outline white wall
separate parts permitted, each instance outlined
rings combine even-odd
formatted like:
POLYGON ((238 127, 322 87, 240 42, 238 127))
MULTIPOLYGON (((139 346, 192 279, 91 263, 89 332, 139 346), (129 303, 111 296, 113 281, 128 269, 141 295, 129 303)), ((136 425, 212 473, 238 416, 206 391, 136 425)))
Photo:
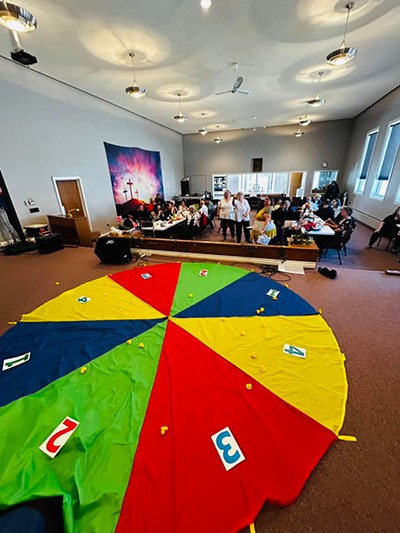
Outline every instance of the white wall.
MULTIPOLYGON (((183 175, 183 159, 182 136, 168 129, 141 118, 131 113, 64 85, 0 57, 0 167, 22 225, 48 221, 45 215, 60 213, 51 176, 77 176, 81 177, 93 230, 106 231, 106 224, 114 224, 116 211, 103 141, 116 145, 137 147, 160 152, 165 195, 168 199, 180 191, 180 180, 183 175), (35 198, 41 213, 31 214, 23 201, 28 198, 35 198)), ((140 101, 132 105, 140 110, 140 101)))
POLYGON ((350 199, 356 218, 375 229, 384 217, 393 212, 397 206, 393 203, 400 184, 400 155, 398 154, 386 195, 383 201, 369 198, 375 177, 379 171, 388 124, 394 120, 400 118, 400 88, 397 88, 361 114, 355 119, 353 131, 348 153, 344 182, 350 195, 350 199), (365 190, 362 196, 353 194, 355 184, 359 170, 367 133, 375 128, 379 128, 378 136, 373 157, 367 179, 365 190))
MULTIPOLYGON (((197 134, 183 136, 185 176, 198 175, 206 175, 208 180, 208 190, 211 190, 211 174, 244 173, 251 172, 251 159, 256 158, 263 158, 263 171, 307 171, 307 182, 305 188, 305 195, 311 191, 314 170, 322 170, 321 163, 326 160, 329 165, 327 170, 339 170, 339 184, 344 166, 353 120, 340 120, 335 121, 313 123, 304 129, 305 133, 302 137, 297 138, 292 135, 297 129, 296 125, 273 127, 258 129, 254 132, 250 130, 242 130, 222 131, 217 133, 224 139, 221 144, 214 144, 213 139, 218 135, 215 131, 204 136, 197 134)), ((192 190, 191 192, 205 192, 192 190)))

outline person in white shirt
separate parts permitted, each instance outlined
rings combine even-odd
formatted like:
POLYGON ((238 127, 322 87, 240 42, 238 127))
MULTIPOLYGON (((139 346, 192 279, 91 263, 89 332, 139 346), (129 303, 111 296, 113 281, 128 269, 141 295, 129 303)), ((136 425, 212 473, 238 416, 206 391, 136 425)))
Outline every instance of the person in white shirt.
POLYGON ((223 240, 226 240, 227 232, 227 228, 229 227, 231 237, 233 240, 235 235, 234 210, 233 199, 232 199, 230 191, 226 190, 224 193, 224 196, 220 201, 218 205, 218 210, 217 214, 220 219, 222 229, 223 233, 223 240))
POLYGON ((208 220, 208 207, 206 205, 204 200, 200 200, 200 206, 199 211, 200 215, 203 215, 203 213, 208 220))
POLYGON ((243 227, 246 242, 251 242, 249 226, 250 222, 250 206, 248 202, 244 197, 244 193, 240 191, 237 194, 237 198, 234 205, 236 225, 236 231, 237 243, 241 242, 242 229, 243 227))

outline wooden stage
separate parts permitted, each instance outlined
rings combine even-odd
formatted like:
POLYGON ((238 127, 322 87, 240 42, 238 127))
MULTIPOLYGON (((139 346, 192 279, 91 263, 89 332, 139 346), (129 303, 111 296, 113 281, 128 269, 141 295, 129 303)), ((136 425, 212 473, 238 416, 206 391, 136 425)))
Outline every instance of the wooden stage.
POLYGON ((142 253, 156 255, 191 259, 224 261, 242 263, 267 264, 276 265, 284 261, 289 265, 307 268, 315 268, 318 257, 319 250, 314 242, 308 245, 292 245, 288 246, 276 245, 260 245, 243 243, 239 244, 235 243, 187 240, 148 238, 131 239, 131 248, 140 249, 142 253))

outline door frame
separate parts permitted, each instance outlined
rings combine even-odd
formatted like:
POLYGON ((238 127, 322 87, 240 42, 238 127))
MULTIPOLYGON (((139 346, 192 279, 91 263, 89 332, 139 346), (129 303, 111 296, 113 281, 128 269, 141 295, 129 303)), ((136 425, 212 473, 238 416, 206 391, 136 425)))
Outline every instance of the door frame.
POLYGON ((52 179, 56 195, 57 202, 60 209, 60 213, 65 214, 65 209, 62 203, 59 191, 57 185, 57 181, 65 181, 70 180, 76 181, 78 190, 80 197, 81 202, 84 209, 83 215, 87 218, 90 227, 92 230, 92 226, 90 218, 84 191, 81 178, 78 176, 52 176, 52 179))

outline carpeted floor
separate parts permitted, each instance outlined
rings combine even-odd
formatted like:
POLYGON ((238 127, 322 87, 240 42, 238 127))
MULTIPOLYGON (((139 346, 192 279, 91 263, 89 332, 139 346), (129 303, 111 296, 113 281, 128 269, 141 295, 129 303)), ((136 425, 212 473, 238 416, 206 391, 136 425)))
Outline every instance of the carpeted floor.
MULTIPOLYGON (((350 254, 366 244, 370 231, 359 225, 351 242, 348 258, 340 268, 336 257, 323 262, 323 266, 338 267, 338 277, 334 280, 327 279, 316 271, 306 271, 305 275, 294 276, 287 282, 290 287, 317 308, 322 308, 324 317, 332 328, 343 351, 346 355, 349 386, 348 409, 342 434, 357 435, 358 443, 340 441, 333 445, 311 476, 298 501, 288 508, 280 509, 266 505, 261 511, 256 521, 256 533, 300 533, 305 532, 328 533, 394 533, 400 530, 400 470, 399 466, 400 446, 399 378, 400 372, 399 320, 400 312, 400 277, 385 275, 384 268, 399 268, 395 256, 381 249, 359 251, 360 256, 352 263, 350 254)), ((27 312, 64 291, 88 280, 135 266, 135 264, 110 266, 101 264, 90 248, 67 248, 51 255, 40 255, 35 252, 19 256, 0 256, 0 273, 2 296, 0 302, 1 334, 8 328, 7 321, 18 321, 22 313, 27 312)), ((153 256, 148 261, 166 262, 153 256)), ((245 268, 254 268, 250 263, 245 268)))

